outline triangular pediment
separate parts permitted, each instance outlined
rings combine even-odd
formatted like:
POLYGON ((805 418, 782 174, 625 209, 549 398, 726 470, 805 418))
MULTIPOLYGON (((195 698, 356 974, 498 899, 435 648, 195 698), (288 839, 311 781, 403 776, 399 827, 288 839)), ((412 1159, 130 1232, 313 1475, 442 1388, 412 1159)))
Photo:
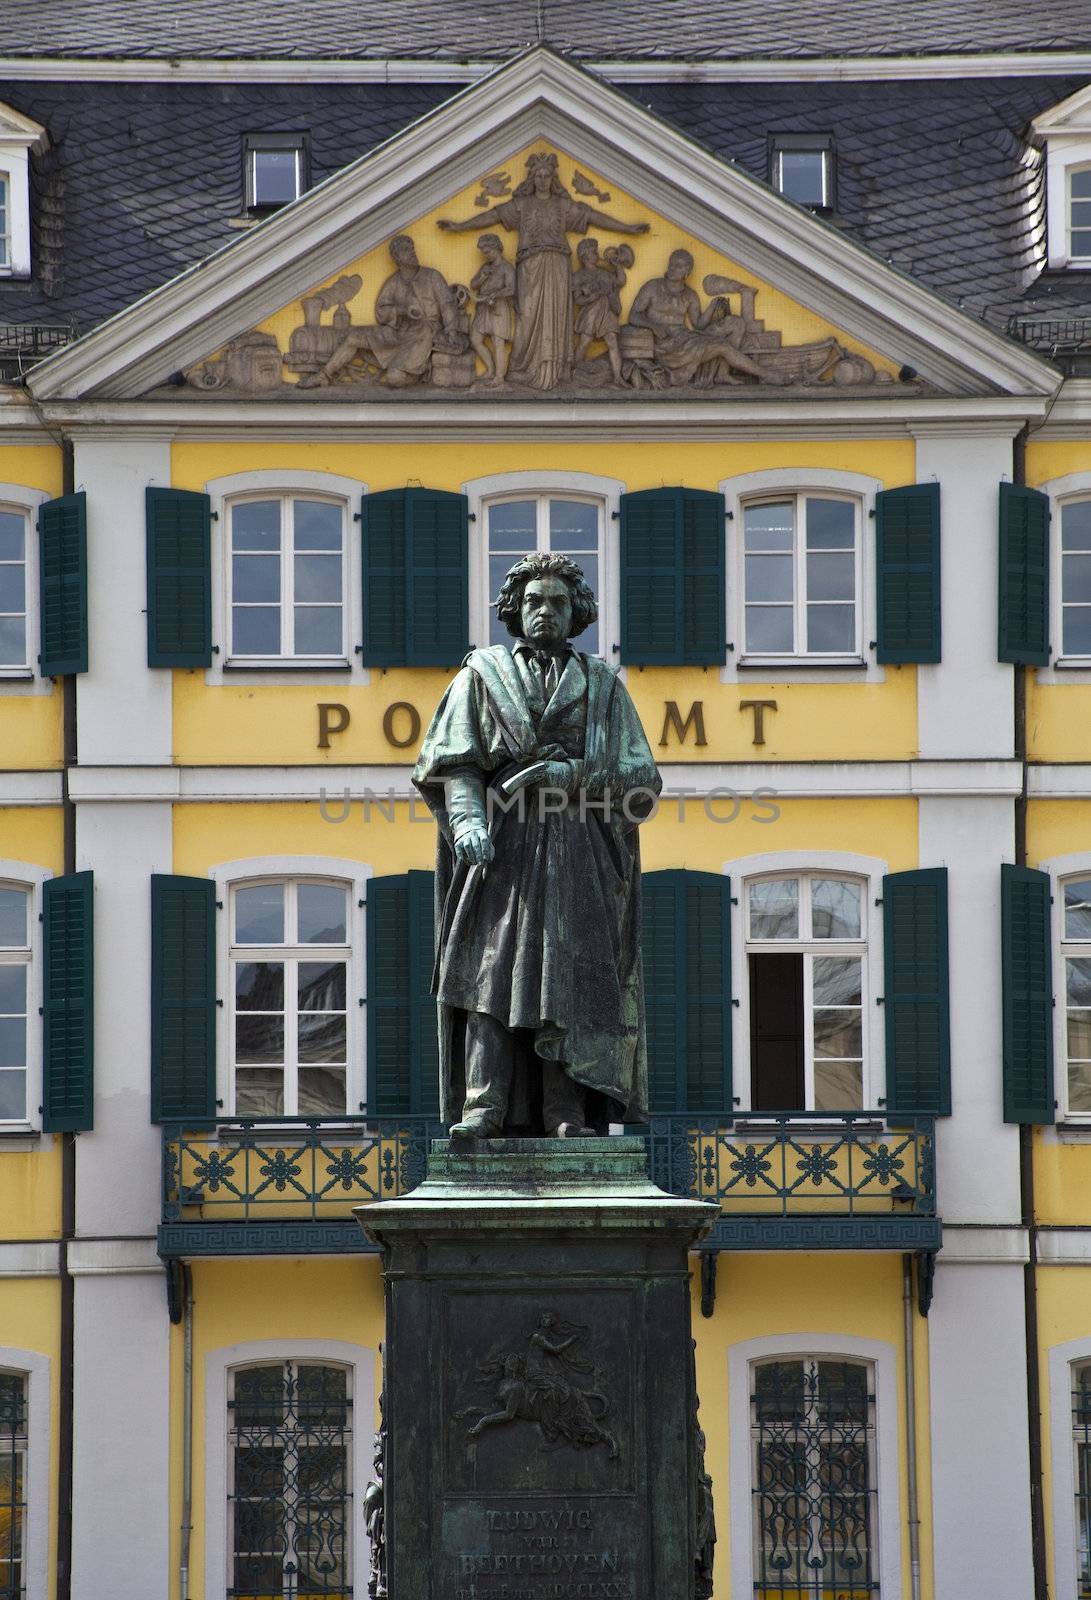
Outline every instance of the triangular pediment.
POLYGON ((40 397, 125 399, 215 391, 247 399, 475 398, 658 391, 729 399, 753 390, 931 390, 953 395, 1051 393, 1059 378, 1044 361, 957 310, 847 240, 841 233, 702 149, 591 74, 539 47, 470 88, 267 221, 35 369, 30 384, 40 397), (417 265, 391 260, 394 237, 411 238, 417 265), (484 232, 498 235, 500 252, 478 247, 484 232), (506 381, 489 382, 499 349, 506 381), (446 231, 442 220, 455 219, 465 231, 446 231))

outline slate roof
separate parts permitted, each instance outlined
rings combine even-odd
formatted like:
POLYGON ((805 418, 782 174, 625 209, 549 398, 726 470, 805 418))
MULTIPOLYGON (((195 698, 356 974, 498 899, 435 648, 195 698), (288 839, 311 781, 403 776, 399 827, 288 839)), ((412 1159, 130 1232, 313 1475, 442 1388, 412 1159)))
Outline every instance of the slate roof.
POLYGON ((422 58, 434 60, 504 59, 539 38, 582 59, 720 59, 932 54, 950 52, 1016 52, 1085 49, 1091 46, 1091 9, 1085 0, 864 0, 634 0, 338 0, 229 0, 169 0, 2 0, 0 56, 246 58, 422 58))
MULTIPOLYGON (((1083 85, 1083 79, 1052 76, 899 82, 728 84, 650 82, 626 87, 634 99, 716 153, 764 180, 770 133, 831 133, 836 140, 837 210, 830 223, 905 273, 1002 329, 1013 315, 1091 316, 1091 274, 1044 273, 1044 172, 1041 152, 1026 143, 1030 121, 1083 85)), ((462 86, 453 83, 340 85, 161 84, 0 82, 0 99, 48 127, 50 149, 33 159, 34 277, 30 283, 0 280, 0 323, 71 323, 83 332, 239 235, 230 224, 242 214, 242 136, 247 132, 309 130, 313 181, 326 177, 448 98, 462 86)))

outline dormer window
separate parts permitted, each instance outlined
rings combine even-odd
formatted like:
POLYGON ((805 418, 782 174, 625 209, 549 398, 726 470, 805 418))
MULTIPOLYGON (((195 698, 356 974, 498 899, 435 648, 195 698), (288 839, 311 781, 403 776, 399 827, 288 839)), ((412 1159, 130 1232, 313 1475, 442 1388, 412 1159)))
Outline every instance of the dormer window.
POLYGON ((1091 87, 1087 86, 1039 116, 1033 123, 1033 133, 1045 148, 1048 263, 1050 268, 1091 269, 1091 87))
POLYGON ((247 134, 244 144, 246 205, 248 210, 263 212, 275 210, 297 199, 308 185, 306 136, 302 134, 270 134, 247 134))
POLYGON ((1083 262, 1091 266, 1091 162, 1086 166, 1068 168, 1068 253, 1070 260, 1083 262))
POLYGON ((28 276, 31 269, 31 243, 29 189, 29 159, 31 151, 43 148, 46 142, 46 129, 9 107, 0 105, 0 276, 28 276))
POLYGON ((770 181, 781 194, 800 205, 818 209, 829 209, 833 204, 833 141, 826 135, 774 135, 770 142, 770 181))

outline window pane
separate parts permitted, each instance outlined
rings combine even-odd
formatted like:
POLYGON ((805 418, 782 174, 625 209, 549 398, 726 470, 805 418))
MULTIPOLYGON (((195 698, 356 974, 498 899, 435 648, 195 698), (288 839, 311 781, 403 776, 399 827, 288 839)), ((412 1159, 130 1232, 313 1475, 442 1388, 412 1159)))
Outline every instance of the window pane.
POLYGON ((498 618, 493 606, 505 576, 515 558, 511 555, 496 556, 492 554, 489 558, 490 637, 490 643, 499 643, 510 642, 512 637, 509 633, 506 624, 498 618))
POLYGON ((1074 200, 1071 209, 1071 222, 1074 232, 1078 230, 1082 231, 1091 227, 1091 200, 1074 200))
POLYGON ((1091 1112, 1091 1062, 1087 1061, 1070 1062, 1068 1069, 1068 1108, 1071 1113, 1082 1113, 1091 1112))
MULTIPOLYGON (((573 640, 574 647, 591 655, 599 653, 600 623, 596 620, 573 640)), ((598 596, 598 557, 592 553, 579 556, 577 564, 581 567, 586 581, 592 592, 598 596)))
POLYGON ((793 615, 791 606, 747 606, 746 611, 746 647, 748 651, 762 653, 790 653, 794 647, 793 634, 793 615))
POLYGON ((294 150, 259 150, 251 151, 254 198, 254 205, 271 205, 288 203, 298 196, 298 153, 294 150))
POLYGON ((26 948, 28 944, 27 925, 28 896, 26 891, 18 888, 0 886, 0 948, 26 948))
POLYGON ((299 1073, 299 1101, 298 1114, 302 1116, 317 1115, 344 1116, 346 1111, 346 1083, 344 1070, 339 1071, 329 1068, 301 1067, 299 1073))
POLYGON ((1084 655, 1091 654, 1091 606, 1064 606, 1063 611, 1062 648, 1065 655, 1084 655))
POLYGON ((345 1427, 348 1420, 347 1374, 344 1369, 327 1365, 304 1363, 297 1368, 297 1408, 299 1415, 312 1422, 345 1427))
MULTIPOLYGON (((26 1116, 26 1071, 0 1071, 0 1120, 24 1120, 26 1116)), ((2 1537, 2 1525, 0 1525, 0 1554, 3 1550, 2 1537)), ((0 1513, 3 1508, 3 1501, 0 1497, 0 1513)))
POLYGON ((1064 884, 1065 926, 1065 938, 1072 940, 1091 940, 1091 880, 1070 880, 1064 884))
POLYGON ((1074 958, 1066 961, 1066 994, 1069 1005, 1091 1005, 1091 958, 1074 958))
POLYGON ((271 656, 280 655, 280 613, 278 608, 237 606, 233 606, 233 651, 240 655, 271 656))
POLYGON ((280 501, 247 501, 232 507, 232 525, 233 547, 235 551, 275 551, 279 549, 280 537, 280 501))
POLYGON ((1091 1061, 1091 1011, 1070 1009, 1067 1014, 1067 1053, 1070 1059, 1091 1061))
POLYGON ((26 643, 25 620, 21 617, 0 617, 0 665, 19 666, 26 664, 26 643))
POLYGON ((1070 175, 1071 191, 1073 198, 1091 198, 1091 167, 1072 171, 1070 175))
POLYGON ((342 612, 339 606, 297 606, 294 611, 295 629, 295 653, 299 655, 340 655, 343 649, 342 612))
POLYGON ((272 1064, 284 1062, 284 1020, 283 1015, 249 1012, 236 1016, 236 1061, 241 1064, 257 1063, 272 1064))
POLYGON ((809 205, 825 205, 825 164, 826 154, 823 150, 783 151, 779 152, 780 186, 781 193, 800 204, 809 205))
POLYGON ((861 937, 861 886, 857 883, 816 878, 812 882, 812 936, 816 938, 852 939, 861 937))
POLYGON ((550 549, 556 552, 564 553, 598 550, 598 507, 589 503, 558 499, 549 501, 550 549))
POLYGON ((0 1016, 0 1068, 22 1068, 26 1066, 26 1016, 0 1016))
POLYGON ((25 610, 26 601, 25 566, 19 563, 0 564, 0 612, 21 612, 25 610))
POLYGON ((817 1069, 817 1058, 858 1058, 862 1056, 862 1022, 860 1009, 822 1008, 814 1012, 814 1049, 817 1069))
POLYGON ((835 1005, 844 1006, 861 1004, 861 985, 862 963, 858 958, 816 957, 812 961, 813 996, 815 1005, 835 1005))
POLYGON ((752 884, 749 889, 749 912, 750 938, 755 939, 797 938, 799 933, 799 917, 798 913, 799 885, 796 879, 776 879, 752 884))
POLYGON ((1076 550, 1091 551, 1091 499, 1064 503, 1061 509, 1062 547, 1063 551, 1076 550))
POLYGON ((251 1011, 284 1011, 284 966, 280 963, 235 962, 236 1006, 238 1010, 251 1011))
POLYGON ((239 1068, 235 1075, 235 1115, 242 1117, 283 1115, 283 1073, 275 1068, 239 1068))
POLYGON ((747 553, 765 551, 793 551, 794 502, 749 505, 744 511, 745 547, 747 553))
POLYGON ((807 588, 808 598, 813 601, 828 600, 855 600, 855 557, 849 552, 822 552, 809 554, 807 558, 807 588))
POLYGON ((793 561, 791 555, 748 554, 745 559, 746 575, 746 596, 747 602, 793 600, 793 561))
POLYGON ((298 938, 300 943, 340 944, 346 941, 347 891, 343 886, 311 883, 301 883, 298 888, 299 927, 298 938))
POLYGON ((806 541, 808 550, 855 549, 855 507, 852 502, 814 497, 808 497, 806 504, 806 541))
POLYGON ((232 598, 237 603, 278 602, 281 597, 280 590, 281 568, 278 556, 244 554, 234 556, 232 560, 232 598))
POLYGON ((0 510, 0 561, 23 561, 25 557, 25 518, 20 514, 0 510))
POLYGON ((1080 230, 1072 229, 1070 244, 1071 253, 1074 258, 1083 259, 1091 256, 1091 229, 1080 230))
POLYGON ((850 653, 855 647, 855 608, 851 605, 834 605, 826 604, 807 606, 807 648, 809 652, 822 653, 850 653))
POLYGON ((1064 554, 1062 565, 1063 587, 1063 598, 1065 602, 1091 602, 1091 554, 1064 554))
POLYGON ((300 1011, 344 1011, 346 1002, 346 967, 344 962, 300 962, 298 968, 298 1003, 300 1011))
POLYGON ((341 602, 341 591, 342 562, 339 555, 308 554, 295 556, 295 597, 298 602, 331 601, 341 602))
POLYGON ((26 1011, 27 966, 23 964, 6 964, 0 964, 0 1015, 23 1015, 26 1011))
POLYGON ((284 884, 270 883, 238 888, 235 892, 235 939, 237 943, 260 944, 280 944, 284 942, 284 884))
POLYGON ((342 547, 343 513, 340 505, 329 502, 298 500, 294 503, 294 543, 296 551, 340 551, 342 547))
POLYGON ((300 1015, 298 1021, 298 1058, 300 1063, 343 1063, 347 1060, 346 1039, 346 1018, 344 1013, 328 1013, 313 1011, 300 1015))
POLYGON ((536 548, 537 501, 531 500, 501 503, 489 506, 489 547, 492 552, 528 553, 536 548))
POLYGON ((283 1414, 284 1394, 283 1366, 277 1364, 236 1369, 234 1373, 234 1392, 232 1408, 235 1426, 255 1426, 262 1427, 281 1420, 283 1414))
POLYGON ((837 1111, 861 1109, 863 1104, 862 1089, 862 1064, 858 1061, 837 1061, 824 1060, 815 1062, 815 1111, 837 1111))

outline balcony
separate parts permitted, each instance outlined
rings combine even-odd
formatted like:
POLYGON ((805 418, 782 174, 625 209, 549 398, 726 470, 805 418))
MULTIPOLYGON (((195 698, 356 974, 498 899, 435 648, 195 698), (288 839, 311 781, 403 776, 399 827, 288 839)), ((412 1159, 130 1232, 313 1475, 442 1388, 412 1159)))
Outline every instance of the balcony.
MULTIPOLYGON (((936 1208, 933 1118, 902 1118, 892 1128, 879 1111, 847 1114, 783 1113, 717 1118, 679 1114, 656 1118, 640 1132, 648 1145, 650 1175, 667 1192, 720 1202, 721 1216, 704 1245, 707 1250, 886 1250, 935 1252, 940 1246, 941 1227, 936 1208)), ((421 1182, 430 1141, 445 1134, 442 1125, 420 1117, 370 1124, 358 1119, 225 1120, 163 1129, 163 1185, 159 1251, 164 1258, 357 1253, 374 1250, 352 1218, 352 1207, 405 1194, 421 1182)))

